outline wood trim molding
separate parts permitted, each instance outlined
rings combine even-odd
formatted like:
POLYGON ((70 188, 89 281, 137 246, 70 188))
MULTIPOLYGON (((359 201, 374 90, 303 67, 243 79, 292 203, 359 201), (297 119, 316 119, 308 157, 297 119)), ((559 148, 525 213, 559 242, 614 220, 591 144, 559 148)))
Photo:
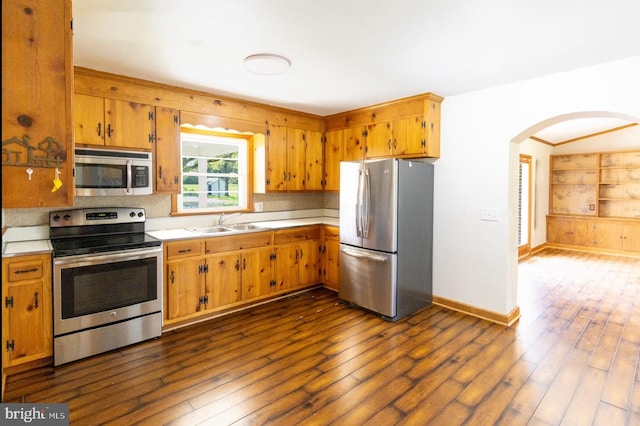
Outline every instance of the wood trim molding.
POLYGON ((585 135, 567 140, 563 141, 555 142, 551 142, 535 136, 531 136, 530 139, 553 147, 575 142, 583 140, 589 138, 601 135, 618 131, 631 127, 638 125, 638 123, 631 123, 625 125, 606 130, 585 135))
POLYGON ((433 298, 433 303, 442 307, 453 310, 479 318, 510 327, 518 321, 520 317, 520 308, 516 306, 512 311, 505 315, 466 304, 434 295, 433 298))
POLYGON ((609 255, 613 255, 636 258, 640 258, 640 252, 609 249, 595 247, 591 247, 574 245, 569 245, 560 243, 546 242, 543 248, 549 248, 567 250, 587 252, 593 253, 597 253, 609 255))

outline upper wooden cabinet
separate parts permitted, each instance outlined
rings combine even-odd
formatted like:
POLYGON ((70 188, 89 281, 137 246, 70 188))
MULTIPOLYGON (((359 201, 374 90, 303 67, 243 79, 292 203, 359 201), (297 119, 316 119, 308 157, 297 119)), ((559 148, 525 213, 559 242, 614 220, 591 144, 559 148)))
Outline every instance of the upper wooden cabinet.
POLYGON ((326 129, 327 133, 343 129, 345 133, 343 139, 342 160, 347 161, 381 157, 418 158, 427 157, 436 158, 440 157, 440 106, 443 98, 431 93, 426 94, 325 117, 326 129))
POLYGON ((323 145, 322 132, 275 125, 268 125, 266 141, 266 152, 265 189, 270 192, 289 191, 310 191, 323 189, 323 145))
POLYGON ((72 94, 73 81, 72 60, 71 1, 65 0, 52 2, 44 0, 3 0, 2 7, 2 139, 3 143, 2 166, 2 208, 44 207, 63 207, 73 205, 73 149, 72 94))
POLYGON ((340 188, 340 162, 342 158, 342 149, 344 138, 345 130, 336 130, 326 132, 324 136, 324 175, 323 182, 325 191, 338 191, 340 188))
POLYGON ((153 106, 135 102, 103 98, 88 95, 76 94, 74 99, 75 123, 75 144, 92 145, 102 145, 110 147, 127 148, 150 150, 153 148, 155 125, 154 119, 155 115, 153 106))
POLYGON ((305 169, 306 173, 305 188, 307 190, 323 190, 324 156, 324 149, 323 136, 322 132, 307 130, 304 137, 305 141, 305 169))
POLYGON ((171 193, 175 194, 180 193, 181 186, 180 182, 181 168, 180 130, 179 111, 172 108, 156 107, 155 124, 155 129, 156 141, 154 150, 156 175, 155 179, 156 193, 171 193))

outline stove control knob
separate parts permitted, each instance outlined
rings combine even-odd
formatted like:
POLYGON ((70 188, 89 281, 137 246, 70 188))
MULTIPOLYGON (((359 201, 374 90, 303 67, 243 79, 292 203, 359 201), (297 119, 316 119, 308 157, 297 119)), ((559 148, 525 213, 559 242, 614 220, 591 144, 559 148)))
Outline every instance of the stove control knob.
POLYGON ((138 213, 138 217, 142 218, 144 215, 142 211, 138 213))
POLYGON ((57 215, 54 215, 52 219, 53 219, 54 222, 56 222, 60 221, 61 217, 60 216, 56 214, 57 215))
POLYGON ((67 214, 66 213, 63 217, 63 219, 67 221, 70 220, 71 220, 71 215, 67 214))
POLYGON ((133 211, 131 211, 129 215, 131 216, 129 217, 133 217, 131 218, 135 217, 135 212, 133 211))

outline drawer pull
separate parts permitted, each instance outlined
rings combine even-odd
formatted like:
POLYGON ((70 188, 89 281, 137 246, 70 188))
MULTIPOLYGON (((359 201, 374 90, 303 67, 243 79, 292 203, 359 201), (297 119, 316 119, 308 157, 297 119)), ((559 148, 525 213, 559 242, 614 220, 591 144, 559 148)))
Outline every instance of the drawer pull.
POLYGON ((188 248, 189 249, 184 249, 178 250, 178 253, 188 253, 192 251, 192 249, 188 248))
POLYGON ((15 274, 23 274, 37 272, 38 270, 38 268, 30 268, 32 269, 18 270, 14 271, 15 274))

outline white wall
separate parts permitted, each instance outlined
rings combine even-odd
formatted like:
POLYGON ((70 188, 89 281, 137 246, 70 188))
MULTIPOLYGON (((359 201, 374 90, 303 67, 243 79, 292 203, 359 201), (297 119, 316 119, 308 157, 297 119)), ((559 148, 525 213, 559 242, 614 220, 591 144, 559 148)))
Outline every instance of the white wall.
POLYGON ((517 305, 517 191, 518 143, 530 136, 526 131, 549 118, 582 111, 606 111, 624 114, 640 120, 640 56, 628 59, 494 88, 445 98, 442 108, 441 158, 436 162, 434 228, 434 295, 502 314, 509 314, 517 305), (480 221, 480 212, 483 207, 497 208, 499 215, 499 222, 480 221))

